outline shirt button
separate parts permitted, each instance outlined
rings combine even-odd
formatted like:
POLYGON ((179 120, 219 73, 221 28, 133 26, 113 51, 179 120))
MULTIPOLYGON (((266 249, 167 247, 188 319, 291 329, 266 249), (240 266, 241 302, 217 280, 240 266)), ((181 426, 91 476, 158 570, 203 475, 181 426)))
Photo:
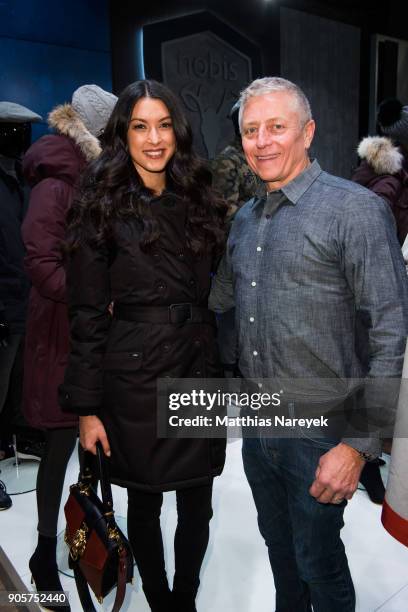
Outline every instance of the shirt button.
POLYGON ((255 282, 257 281, 252 281, 251 285, 254 287, 255 287, 257 283, 255 282))
POLYGON ((201 341, 198 339, 197 338, 194 342, 194 344, 196 347, 200 347, 201 345, 201 341))
POLYGON ((270 219, 271 215, 269 214, 267 214, 265 215, 266 219, 270 219))
POLYGON ((170 344, 164 344, 163 347, 163 351, 168 352, 170 349, 170 344))
POLYGON ((259 252, 262 251, 262 247, 258 246, 256 250, 259 252))
POLYGON ((179 259, 184 259, 184 253, 182 252, 181 251, 178 255, 179 259))
POLYGON ((250 322, 253 323, 255 319, 253 319, 255 318, 251 316, 249 319, 250 322))
POLYGON ((255 356, 259 355, 258 354, 258 353, 255 349, 253 352, 254 357, 255 356))
POLYGON ((195 279, 191 278, 193 279, 190 279, 189 284, 192 286, 196 285, 195 284, 195 279))

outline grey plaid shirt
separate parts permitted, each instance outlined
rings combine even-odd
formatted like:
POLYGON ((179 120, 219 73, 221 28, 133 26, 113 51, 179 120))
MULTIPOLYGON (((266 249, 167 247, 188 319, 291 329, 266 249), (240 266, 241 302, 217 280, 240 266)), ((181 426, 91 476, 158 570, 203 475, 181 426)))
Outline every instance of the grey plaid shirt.
MULTIPOLYGON (((308 168, 280 190, 251 199, 238 212, 233 222, 225 254, 213 283, 209 307, 216 312, 224 312, 235 306, 240 351, 239 366, 245 378, 322 378, 400 377, 408 328, 408 283, 392 213, 384 201, 365 188, 322 171, 315 160, 308 168), (362 322, 367 337, 365 367, 357 349, 357 319, 362 322)), ((353 447, 374 452, 379 448, 366 440, 353 447)))

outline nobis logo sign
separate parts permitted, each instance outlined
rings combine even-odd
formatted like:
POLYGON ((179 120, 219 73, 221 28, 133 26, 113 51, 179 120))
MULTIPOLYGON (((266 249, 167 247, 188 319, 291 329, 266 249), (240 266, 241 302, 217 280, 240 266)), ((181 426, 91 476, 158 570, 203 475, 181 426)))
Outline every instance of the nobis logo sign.
POLYGON ((163 80, 183 101, 194 131, 196 148, 201 155, 212 158, 233 138, 232 124, 226 119, 233 103, 235 102, 241 90, 252 80, 251 59, 215 34, 206 31, 167 41, 162 43, 162 60, 163 80))

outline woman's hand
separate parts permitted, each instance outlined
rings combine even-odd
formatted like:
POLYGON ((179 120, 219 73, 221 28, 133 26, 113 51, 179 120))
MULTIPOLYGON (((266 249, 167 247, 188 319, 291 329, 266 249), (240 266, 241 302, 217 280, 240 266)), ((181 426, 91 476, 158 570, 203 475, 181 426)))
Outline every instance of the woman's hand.
POLYGON ((106 431, 102 422, 98 417, 94 415, 88 416, 80 416, 79 420, 80 442, 84 450, 89 451, 95 455, 96 455, 96 444, 99 440, 102 445, 104 453, 109 457, 111 453, 106 431))

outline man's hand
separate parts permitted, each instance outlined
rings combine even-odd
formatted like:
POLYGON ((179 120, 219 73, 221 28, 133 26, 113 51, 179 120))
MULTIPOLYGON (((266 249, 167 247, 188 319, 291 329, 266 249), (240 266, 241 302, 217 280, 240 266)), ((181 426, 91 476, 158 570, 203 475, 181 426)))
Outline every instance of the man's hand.
POLYGON ((365 464, 364 460, 355 449, 350 446, 340 442, 338 445, 320 457, 319 465, 316 470, 315 479, 308 492, 321 503, 340 503, 345 499, 350 500, 357 488, 361 472, 365 464))
POLYGON ((101 421, 96 415, 91 415, 89 416, 80 416, 79 420, 80 438, 80 442, 84 450, 89 451, 95 455, 96 455, 96 444, 99 440, 102 445, 104 453, 109 457, 111 453, 106 431, 101 421))

